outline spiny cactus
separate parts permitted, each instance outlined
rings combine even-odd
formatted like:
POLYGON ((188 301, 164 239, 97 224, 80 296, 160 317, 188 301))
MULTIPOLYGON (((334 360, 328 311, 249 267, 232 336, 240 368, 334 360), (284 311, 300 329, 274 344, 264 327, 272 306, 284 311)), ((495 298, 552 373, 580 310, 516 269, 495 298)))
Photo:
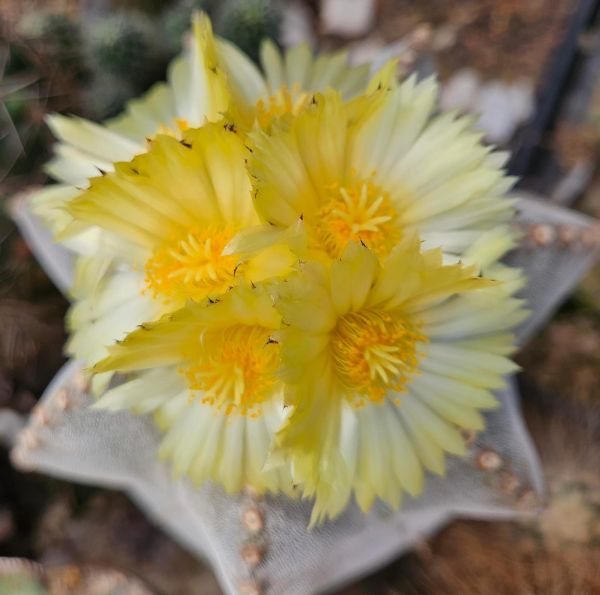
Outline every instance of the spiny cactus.
POLYGON ((83 39, 80 24, 66 14, 54 12, 31 12, 24 16, 22 20, 17 24, 17 33, 31 43, 36 52, 62 72, 69 72, 74 79, 85 80, 87 73, 84 62, 83 47, 83 39))
POLYGON ((192 12, 200 10, 214 17, 217 33, 233 41, 256 60, 261 40, 265 37, 277 39, 281 12, 275 0, 178 0, 170 5, 163 1, 148 4, 140 2, 120 3, 121 9, 117 14, 93 14, 82 24, 69 14, 57 12, 40 12, 27 14, 18 25, 19 34, 30 42, 43 63, 51 66, 62 77, 66 74, 80 87, 86 111, 94 117, 103 118, 117 113, 126 100, 149 87, 155 81, 164 78, 167 61, 180 51, 182 37, 189 28, 192 12))
POLYGON ((89 25, 90 51, 90 57, 100 70, 121 77, 136 81, 145 78, 152 69, 157 59, 161 59, 163 48, 159 37, 157 38, 152 22, 140 13, 129 12, 112 15, 104 18, 94 19, 89 25))
MULTIPOLYGON (((366 518, 352 506, 340 521, 327 526, 326 531, 305 532, 310 503, 279 498, 253 499, 251 493, 231 497, 212 485, 197 488, 188 482, 174 482, 168 469, 154 456, 159 438, 149 418, 89 409, 90 399, 84 395, 87 382, 76 361, 65 366, 50 386, 12 452, 12 461, 22 469, 32 469, 83 482, 122 487, 162 526, 183 540, 192 551, 212 562, 226 594, 233 594, 249 573, 235 545, 248 538, 243 512, 248 510, 262 520, 261 535, 269 545, 268 553, 260 567, 260 580, 268 580, 274 591, 298 595, 336 586, 360 572, 367 572, 431 532, 458 513, 473 511, 480 519, 519 514, 514 507, 535 504, 534 493, 528 489, 512 494, 502 483, 507 471, 524 485, 540 486, 539 465, 520 419, 512 388, 499 393, 501 407, 489 413, 489 429, 473 444, 473 458, 466 460, 454 459, 445 479, 432 478, 425 496, 417 501, 408 501, 400 512, 392 514, 383 508, 366 518), (494 470, 484 463, 484 457, 492 452, 504 467, 494 470), (333 554, 343 546, 351 564, 339 564, 333 554), (374 535, 379 547, 371 553, 374 535)), ((554 245, 535 250, 527 243, 515 252, 513 263, 522 267, 530 281, 524 295, 533 311, 531 323, 523 330, 528 337, 552 313, 561 297, 571 290, 593 262, 598 251, 581 252, 574 246, 562 246, 557 239, 554 245)), ((546 226, 571 227, 576 238, 590 227, 592 219, 546 204, 524 199, 519 205, 520 223, 534 229, 546 226)), ((21 210, 17 223, 23 226, 29 214, 21 210)), ((49 253, 49 245, 39 244, 36 249, 41 254, 49 253)))
POLYGON ((174 53, 180 50, 182 37, 189 30, 192 14, 196 11, 202 11, 210 14, 215 3, 214 0, 180 0, 171 6, 163 13, 162 20, 164 24, 164 34, 166 43, 170 51, 174 53))
POLYGON ((232 41, 254 59, 257 59, 261 41, 265 38, 277 39, 279 35, 279 28, 281 17, 279 8, 277 3, 271 0, 227 0, 220 6, 217 31, 222 35, 232 41))
POLYGON ((125 101, 148 88, 154 82, 163 78, 167 62, 173 53, 168 50, 162 30, 162 24, 137 11, 129 11, 92 19, 86 24, 88 43, 86 51, 88 62, 94 73, 93 80, 84 93, 87 108, 94 117, 105 118, 118 113, 125 101))
POLYGON ((82 93, 82 99, 88 113, 93 117, 99 119, 105 119, 111 117, 120 113, 124 104, 132 97, 136 96, 136 87, 125 77, 119 77, 109 72, 97 70, 92 81, 86 87, 82 93))

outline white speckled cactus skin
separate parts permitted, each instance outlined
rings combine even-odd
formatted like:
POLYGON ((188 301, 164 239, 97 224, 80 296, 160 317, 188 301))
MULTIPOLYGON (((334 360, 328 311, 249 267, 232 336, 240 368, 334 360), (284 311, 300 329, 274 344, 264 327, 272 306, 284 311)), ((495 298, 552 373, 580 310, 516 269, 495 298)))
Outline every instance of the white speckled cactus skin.
MULTIPOLYGON (((159 436, 150 420, 123 412, 115 414, 88 409, 90 399, 85 393, 85 382, 77 362, 70 362, 56 376, 13 449, 13 463, 24 470, 31 469, 80 482, 123 489, 156 521, 191 550, 211 563, 226 593, 237 593, 243 584, 249 592, 294 595, 332 589, 360 575, 375 570, 457 515, 484 519, 509 518, 536 508, 542 489, 540 466, 520 416, 517 394, 513 385, 498 394, 501 407, 487 415, 488 428, 473 440, 467 459, 449 459, 446 478, 429 477, 424 494, 417 500, 406 499, 400 511, 394 513, 379 505, 367 516, 352 506, 337 520, 307 532, 311 503, 290 501, 284 497, 256 499, 249 493, 234 498, 207 484, 200 489, 184 481, 172 481, 168 467, 155 457, 159 436)), ((521 343, 537 331, 596 259, 600 250, 600 233, 591 220, 579 214, 524 198, 519 204, 519 223, 524 233, 521 247, 510 256, 511 264, 524 268, 529 281, 523 293, 533 314, 520 330, 521 343)), ((66 289, 71 275, 69 255, 51 243, 46 235, 40 233, 24 198, 14 203, 13 216, 36 254, 59 288, 66 289)))

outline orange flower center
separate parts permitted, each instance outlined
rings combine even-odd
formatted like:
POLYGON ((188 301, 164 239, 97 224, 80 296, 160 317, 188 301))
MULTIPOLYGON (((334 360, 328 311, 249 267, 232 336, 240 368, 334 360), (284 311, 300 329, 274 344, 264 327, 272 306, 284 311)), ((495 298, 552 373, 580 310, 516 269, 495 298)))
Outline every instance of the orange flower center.
POLYGON ((312 226, 317 242, 331 258, 339 258, 350 240, 359 241, 363 243, 378 256, 385 256, 402 237, 398 215, 386 192, 369 180, 365 181, 360 180, 344 186, 333 184, 328 190, 329 199, 315 215, 312 226))
POLYGON ((238 259, 233 255, 222 255, 223 250, 234 234, 233 228, 225 226, 208 228, 202 231, 189 233, 183 238, 159 248, 145 264, 146 284, 155 296, 162 296, 184 302, 188 300, 200 300, 206 297, 222 293, 233 285, 235 268, 238 259))
POLYGON ((191 389, 202 391, 201 401, 212 406, 227 415, 235 413, 255 417, 261 414, 260 404, 269 399, 278 385, 279 381, 275 373, 279 364, 279 345, 270 339, 271 330, 263 327, 238 325, 216 332, 207 333, 202 341, 204 345, 203 354, 199 362, 195 363, 184 370, 191 389))
POLYGON ((425 337, 413 326, 394 318, 388 313, 374 310, 364 310, 357 312, 351 312, 340 318, 333 332, 331 350, 335 369, 344 386, 351 395, 355 406, 364 406, 365 399, 376 402, 381 402, 388 391, 403 392, 409 379, 416 371, 420 359, 416 344, 427 341, 425 337))

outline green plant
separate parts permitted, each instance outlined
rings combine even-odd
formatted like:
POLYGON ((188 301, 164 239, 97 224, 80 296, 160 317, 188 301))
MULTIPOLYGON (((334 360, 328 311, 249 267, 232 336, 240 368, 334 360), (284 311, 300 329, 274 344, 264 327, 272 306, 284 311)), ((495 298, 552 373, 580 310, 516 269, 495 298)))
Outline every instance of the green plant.
POLYGON ((217 31, 225 37, 231 40, 255 60, 257 60, 261 41, 265 38, 277 39, 279 35, 279 28, 281 17, 277 3, 270 0, 226 0, 222 5, 219 16, 217 31))

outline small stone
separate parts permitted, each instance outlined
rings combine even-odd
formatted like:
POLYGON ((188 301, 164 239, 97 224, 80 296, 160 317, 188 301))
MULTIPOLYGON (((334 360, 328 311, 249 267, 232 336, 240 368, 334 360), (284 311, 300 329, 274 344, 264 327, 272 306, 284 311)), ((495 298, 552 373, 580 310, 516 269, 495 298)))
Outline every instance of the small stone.
POLYGON ((239 595, 261 595, 262 591, 261 586, 257 582, 253 581, 247 581, 239 584, 239 595))
POLYGON ((294 47, 303 43, 307 43, 311 46, 315 44, 315 36, 313 28, 312 17, 310 9, 301 1, 296 1, 290 0, 281 4, 282 16, 280 28, 280 41, 285 48, 294 47))
POLYGON ((547 224, 533 224, 530 229, 530 236, 533 242, 537 246, 547 246, 553 242, 556 236, 556 232, 552 226, 547 224))
POLYGON ((478 73, 472 69, 466 68, 455 73, 449 81, 442 86, 440 101, 441 107, 445 110, 457 109, 463 113, 470 110, 479 90, 481 83, 478 73))
POLYGON ((259 565, 262 561, 264 552, 263 548, 256 544, 248 544, 243 546, 240 553, 242 559, 245 564, 251 568, 254 568, 259 565))
POLYGON ((421 51, 428 46, 432 39, 433 33, 431 25, 424 23, 415 28, 409 35, 409 39, 408 42, 411 48, 417 51, 421 51))
POLYGON ((445 24, 440 27, 433 33, 431 43, 432 49, 437 52, 444 51, 452 47, 456 44, 458 37, 458 28, 453 24, 445 24))
POLYGON ((261 532, 264 527, 264 523, 263 516, 260 510, 254 506, 250 506, 245 509, 242 514, 242 522, 245 528, 249 533, 253 534, 257 534, 261 532))
POLYGON ((487 141, 498 144, 504 144, 510 140, 518 126, 529 118, 534 108, 534 91, 533 86, 530 82, 525 80, 511 83, 495 80, 482 85, 472 106, 473 111, 480 114, 477 127, 485 131, 487 141))
POLYGON ((502 467, 503 462, 501 457, 495 451, 489 450, 483 450, 478 454, 476 461, 477 467, 485 471, 491 472, 496 471, 502 467))
POLYGON ((375 20, 376 6, 375 0, 321 0, 320 16, 324 34, 331 34, 349 38, 363 36, 370 30, 373 25, 375 20))
POLYGON ((370 64, 380 59, 380 54, 384 51, 385 45, 384 40, 378 37, 370 37, 353 43, 348 46, 349 56, 349 62, 353 65, 370 64))
POLYGON ((525 78, 520 78, 508 86, 508 92, 507 96, 508 102, 508 106, 516 122, 519 124, 529 119, 535 110, 535 86, 532 80, 525 78))
POLYGON ((552 491, 552 495, 539 521, 539 528, 542 534, 546 546, 557 548, 567 545, 572 546, 576 544, 581 547, 590 547, 598 531, 595 520, 597 516, 595 509, 595 500, 594 491, 596 487, 592 488, 585 483, 578 488, 560 489, 567 487, 567 483, 556 485, 552 491), (586 491, 591 488, 590 492, 586 491))

